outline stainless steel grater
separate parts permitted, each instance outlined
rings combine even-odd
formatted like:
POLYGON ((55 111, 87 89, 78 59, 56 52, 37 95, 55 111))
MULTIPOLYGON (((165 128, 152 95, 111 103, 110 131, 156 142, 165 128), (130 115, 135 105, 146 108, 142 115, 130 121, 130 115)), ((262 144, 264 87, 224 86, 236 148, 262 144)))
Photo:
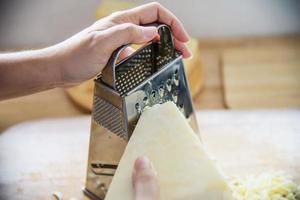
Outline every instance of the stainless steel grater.
POLYGON ((143 110, 146 106, 150 106, 168 101, 173 101, 185 116, 196 133, 198 132, 194 111, 184 68, 182 57, 179 52, 175 50, 173 42, 173 37, 169 27, 163 24, 156 24, 160 37, 160 41, 153 41, 143 47, 125 59, 117 63, 119 55, 126 46, 117 49, 112 55, 107 65, 100 75, 95 80, 94 98, 92 115, 91 130, 86 186, 84 190, 85 194, 92 199, 103 200, 113 177, 119 161, 123 153, 127 143, 143 110))

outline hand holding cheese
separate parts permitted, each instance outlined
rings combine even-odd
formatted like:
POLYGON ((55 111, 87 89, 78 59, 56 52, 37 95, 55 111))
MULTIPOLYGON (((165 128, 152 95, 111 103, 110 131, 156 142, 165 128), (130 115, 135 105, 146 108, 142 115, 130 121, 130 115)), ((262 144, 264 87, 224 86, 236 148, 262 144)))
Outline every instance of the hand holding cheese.
POLYGON ((135 162, 132 176, 134 192, 134 200, 159 200, 159 189, 156 178, 157 174, 152 164, 148 158, 146 157, 139 157, 135 162))
POLYGON ((216 167, 214 162, 209 158, 196 134, 193 131, 177 107, 171 101, 163 104, 154 106, 144 111, 141 116, 121 159, 110 187, 106 196, 106 200, 134 200, 134 194, 131 173, 134 166, 135 159, 141 156, 147 156, 152 162, 157 172, 157 182, 160 190, 159 199, 162 200, 226 200, 231 199, 231 192, 225 180, 216 167))

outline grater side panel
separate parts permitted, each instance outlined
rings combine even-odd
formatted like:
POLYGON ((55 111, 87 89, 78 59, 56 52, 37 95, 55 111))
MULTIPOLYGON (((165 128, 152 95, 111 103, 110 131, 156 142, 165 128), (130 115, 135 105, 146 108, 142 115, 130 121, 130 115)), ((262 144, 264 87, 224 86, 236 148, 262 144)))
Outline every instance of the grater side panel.
POLYGON ((192 100, 188 88, 187 81, 184 70, 184 66, 182 60, 181 56, 166 65, 160 70, 155 74, 128 93, 125 99, 126 116, 128 123, 128 132, 129 138, 133 131, 141 113, 142 113, 145 107, 150 107, 156 104, 160 104, 169 101, 171 101, 175 103, 182 113, 188 120, 195 132, 197 133, 197 127, 192 119, 190 120, 191 116, 193 119, 194 111, 192 104, 192 100))
POLYGON ((161 68, 171 61, 175 58, 179 56, 177 53, 174 57, 174 52, 172 49, 171 45, 164 45, 162 49, 162 44, 158 43, 154 43, 143 48, 136 54, 129 59, 122 62, 116 67, 116 90, 122 95, 123 95, 129 92, 155 73, 161 68))
POLYGON ((92 115, 95 121, 101 125, 124 139, 126 139, 126 131, 124 125, 123 113, 121 110, 102 98, 98 96, 94 95, 94 105, 92 113, 92 115))
POLYGON ((142 49, 135 55, 132 58, 127 60, 123 63, 116 67, 116 89, 121 95, 125 94, 129 91, 134 88, 147 78, 152 75, 153 71, 152 54, 153 48, 152 50, 152 45, 148 45, 142 49))

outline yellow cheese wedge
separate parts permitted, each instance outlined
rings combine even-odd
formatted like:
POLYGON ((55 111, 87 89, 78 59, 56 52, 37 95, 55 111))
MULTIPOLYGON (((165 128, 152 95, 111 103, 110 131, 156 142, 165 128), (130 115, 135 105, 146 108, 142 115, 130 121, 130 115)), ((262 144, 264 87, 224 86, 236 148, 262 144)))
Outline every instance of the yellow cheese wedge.
POLYGON ((231 193, 227 183, 217 168, 214 162, 209 157, 205 151, 198 137, 193 131, 180 111, 171 101, 163 104, 154 106, 145 110, 141 116, 134 132, 131 137, 119 164, 107 194, 105 200, 133 200, 133 192, 131 175, 135 159, 140 156, 147 156, 153 163, 154 167, 158 173, 157 177, 160 189, 160 200, 226 200, 231 199, 231 193))

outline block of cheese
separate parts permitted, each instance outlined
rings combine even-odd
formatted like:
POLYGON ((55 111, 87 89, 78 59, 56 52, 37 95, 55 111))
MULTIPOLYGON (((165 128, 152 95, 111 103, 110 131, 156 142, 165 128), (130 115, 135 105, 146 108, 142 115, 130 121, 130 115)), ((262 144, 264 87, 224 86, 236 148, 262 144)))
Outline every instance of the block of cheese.
POLYGON ((135 159, 140 156, 147 156, 152 162, 158 174, 157 177, 160 190, 160 200, 226 200, 231 199, 231 192, 227 183, 213 161, 209 157, 203 147, 198 137, 191 128, 184 117, 174 103, 168 102, 147 109, 143 112, 131 137, 125 150, 108 191, 105 200, 133 200, 132 171, 135 159))

